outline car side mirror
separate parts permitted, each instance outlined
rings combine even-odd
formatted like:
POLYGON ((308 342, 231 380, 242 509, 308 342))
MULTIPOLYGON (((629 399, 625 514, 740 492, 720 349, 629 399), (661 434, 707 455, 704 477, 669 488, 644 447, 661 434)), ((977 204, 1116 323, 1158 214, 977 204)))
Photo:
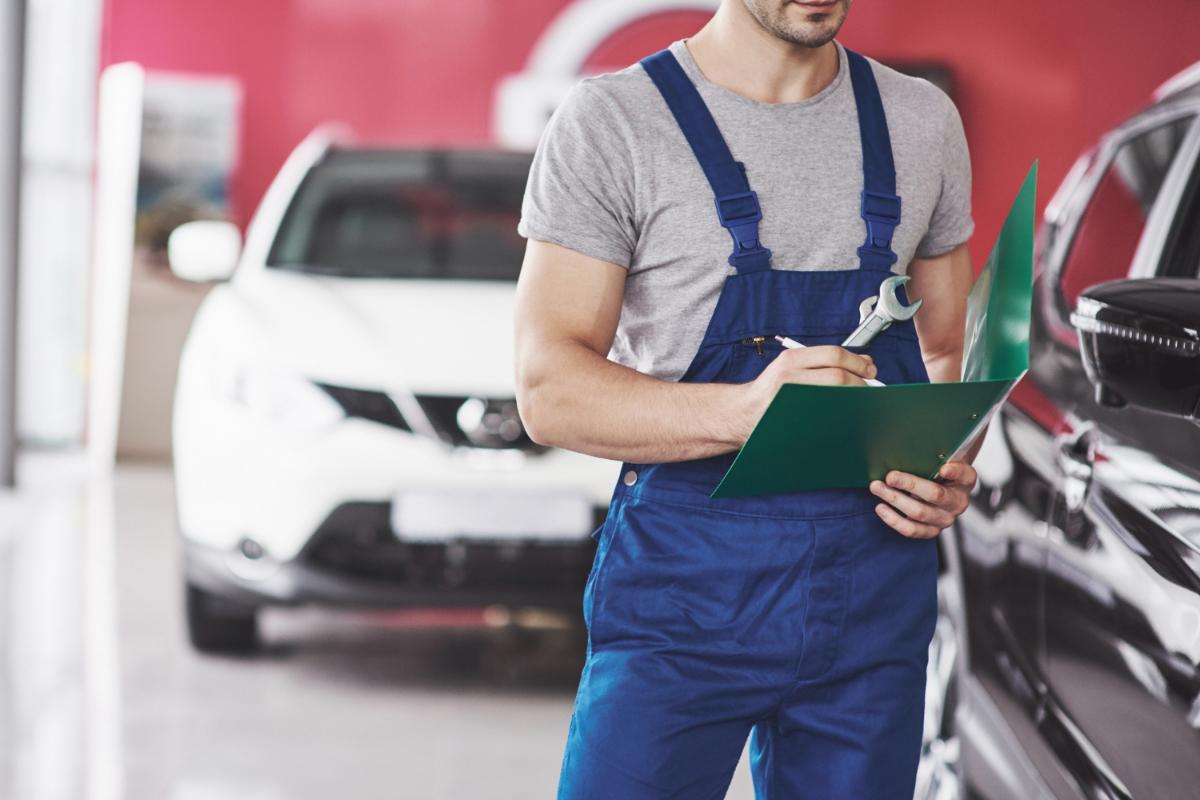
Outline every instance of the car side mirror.
POLYGON ((227 221, 199 220, 182 224, 173 230, 168 239, 168 259, 172 272, 182 279, 194 282, 202 282, 226 280, 231 276, 236 266, 241 251, 241 235, 237 226, 227 221))
POLYGON ((1200 417, 1200 279, 1154 278, 1106 282, 1090 287, 1081 294, 1071 321, 1078 333, 1085 370, 1096 391, 1097 403, 1112 408, 1129 404, 1162 413, 1194 419, 1200 417))

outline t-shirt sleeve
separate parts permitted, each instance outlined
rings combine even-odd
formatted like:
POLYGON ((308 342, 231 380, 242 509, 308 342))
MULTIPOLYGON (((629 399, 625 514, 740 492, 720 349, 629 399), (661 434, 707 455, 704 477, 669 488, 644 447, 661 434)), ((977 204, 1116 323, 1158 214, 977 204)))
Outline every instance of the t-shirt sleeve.
POLYGON ((636 241, 633 217, 633 170, 627 132, 622 129, 608 99, 590 78, 577 84, 549 120, 536 149, 524 195, 518 233, 526 238, 553 243, 628 269, 636 241))
POLYGON ((915 258, 930 258, 945 254, 968 240, 974 231, 975 226, 971 211, 972 174, 968 145, 959 112, 950 97, 937 88, 937 95, 942 106, 941 167, 941 191, 926 233, 918 245, 915 258))

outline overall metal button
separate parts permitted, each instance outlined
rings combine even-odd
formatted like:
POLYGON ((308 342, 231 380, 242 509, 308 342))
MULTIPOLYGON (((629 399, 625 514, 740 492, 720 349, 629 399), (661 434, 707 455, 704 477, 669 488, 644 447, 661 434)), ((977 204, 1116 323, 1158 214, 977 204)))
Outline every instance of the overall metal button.
POLYGON ((623 481, 626 486, 633 486, 637 482, 638 476, 637 472, 634 470, 629 470, 624 474, 623 481))

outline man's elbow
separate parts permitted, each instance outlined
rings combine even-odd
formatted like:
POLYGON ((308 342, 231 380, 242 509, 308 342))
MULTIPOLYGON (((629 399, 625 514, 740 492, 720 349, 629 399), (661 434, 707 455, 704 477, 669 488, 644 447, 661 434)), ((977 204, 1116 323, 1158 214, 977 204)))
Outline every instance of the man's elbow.
POLYGON ((557 440, 551 433, 553 427, 541 412, 541 406, 528 394, 519 392, 517 398, 518 412, 526 434, 534 444, 545 447, 559 447, 557 440))
POLYGON ((549 396, 553 391, 548 378, 544 371, 533 369, 518 362, 516 386, 516 400, 519 415, 526 434, 534 443, 542 446, 555 447, 559 446, 558 437, 554 434, 555 427, 553 417, 554 402, 549 396))
POLYGON ((581 418, 588 403, 587 395, 589 383, 586 377, 588 359, 604 359, 588 343, 568 338, 549 340, 544 338, 536 342, 532 340, 518 343, 515 363, 515 390, 518 412, 527 435, 538 445, 579 451, 584 440, 581 436, 581 418))

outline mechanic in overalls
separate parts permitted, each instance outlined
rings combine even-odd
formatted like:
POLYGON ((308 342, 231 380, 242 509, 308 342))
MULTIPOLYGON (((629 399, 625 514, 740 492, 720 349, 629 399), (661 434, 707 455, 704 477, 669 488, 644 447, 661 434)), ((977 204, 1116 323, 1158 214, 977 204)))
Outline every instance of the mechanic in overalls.
MULTIPOLYGON (((622 71, 581 81, 551 120, 534 158, 519 231, 530 240, 518 288, 516 331, 518 400, 523 420, 534 440, 623 462, 583 599, 590 637, 558 784, 562 800, 706 799, 723 797, 748 737, 757 797, 773 800, 911 799, 922 735, 926 656, 936 620, 937 537, 966 507, 976 473, 966 461, 944 464, 937 482, 895 472, 868 487, 722 499, 708 497, 781 383, 860 384, 872 377, 888 384, 959 379, 966 295, 974 275, 964 243, 972 232, 969 161, 961 121, 949 96, 925 80, 906 76, 846 49, 834 40, 852 1, 727 0, 695 36, 622 71), (896 272, 910 276, 905 302, 924 301, 913 321, 895 323, 857 353, 837 345, 858 325, 858 305, 896 272), (789 336, 809 347, 783 350, 775 335, 789 336)), ((830 424, 822 419, 796 419, 797 426, 830 424)))

